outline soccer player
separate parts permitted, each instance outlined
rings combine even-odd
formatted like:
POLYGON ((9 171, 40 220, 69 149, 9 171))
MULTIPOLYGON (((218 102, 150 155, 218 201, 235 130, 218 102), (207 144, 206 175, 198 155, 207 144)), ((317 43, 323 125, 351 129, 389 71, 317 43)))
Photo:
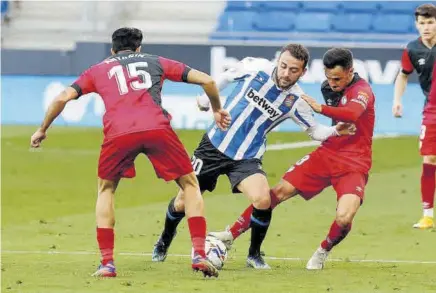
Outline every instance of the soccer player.
MULTIPOLYGON (((428 96, 430 89, 432 73, 436 59, 436 6, 432 4, 424 4, 416 8, 415 12, 416 26, 419 32, 420 37, 414 41, 409 43, 403 53, 401 62, 402 68, 396 79, 394 92, 393 111, 394 116, 398 118, 402 116, 402 106, 401 99, 407 85, 409 75, 415 70, 418 74, 419 78, 419 82, 425 97, 425 105, 428 101, 428 96)), ((429 148, 428 143, 426 148, 420 147, 420 152, 423 159, 423 165, 421 179, 421 195, 423 210, 423 217, 412 227, 422 229, 426 229, 434 227, 434 215, 433 210, 435 193, 436 171, 436 149, 429 148)), ((435 126, 429 127, 423 121, 420 138, 420 146, 425 136, 431 136, 436 130, 435 126)))
MULTIPOLYGON (((224 73, 217 81, 220 90, 230 83, 236 83, 234 90, 227 98, 224 108, 230 112, 233 120, 227 132, 212 125, 201 141, 192 158, 192 163, 202 191, 214 191, 219 175, 228 175, 233 193, 243 193, 251 202, 253 207, 248 215, 247 224, 251 229, 251 242, 248 254, 247 265, 256 269, 270 269, 260 254, 260 247, 265 237, 270 223, 272 210, 267 179, 262 167, 262 157, 265 151, 267 134, 275 127, 287 119, 292 119, 315 140, 324 140, 329 137, 352 133, 346 124, 330 127, 316 123, 313 117, 313 112, 309 106, 300 96, 304 93, 296 82, 305 73, 310 54, 304 46, 297 44, 289 44, 283 48, 276 64, 264 59, 247 57, 224 73)), ((177 196, 169 202, 164 229, 153 250, 152 261, 164 261, 169 247, 176 233, 176 227, 184 216, 183 210, 185 194, 181 189, 177 196)), ((204 97, 199 99, 199 107, 205 110, 210 106, 204 97)))
MULTIPOLYGON (((337 201, 336 217, 331 226, 328 234, 305 267, 310 270, 322 269, 331 249, 345 238, 351 229, 353 219, 364 199, 364 192, 372 162, 372 143, 375 115, 374 105, 375 97, 369 84, 356 73, 353 73, 353 57, 350 50, 339 48, 334 48, 327 51, 323 57, 323 62, 327 79, 322 85, 321 90, 325 99, 328 103, 336 106, 319 105, 313 98, 303 95, 302 97, 315 111, 333 119, 333 121, 341 121, 355 124, 357 130, 353 136, 333 136, 324 141, 316 150, 301 159, 285 173, 282 180, 270 191, 272 209, 283 201, 300 194, 305 200, 310 200, 329 186, 333 186, 337 196, 337 201)), ((234 240, 251 227, 248 224, 250 211, 254 208, 250 205, 228 231, 209 233, 221 240, 230 248, 234 240)))
POLYGON ((99 93, 105 104, 106 112, 103 118, 104 130, 104 139, 101 149, 98 167, 98 194, 96 206, 97 238, 101 254, 101 264, 93 276, 116 277, 113 254, 114 244, 114 195, 120 179, 135 177, 134 160, 141 153, 147 155, 153 165, 158 177, 167 181, 175 180, 185 194, 185 206, 193 247, 195 253, 192 260, 192 269, 201 271, 208 276, 218 276, 218 271, 206 258, 204 249, 205 245, 206 225, 203 208, 203 201, 198 182, 185 149, 170 124, 170 115, 162 108, 161 89, 166 79, 178 82, 184 82, 201 85, 210 99, 217 128, 225 130, 231 121, 228 112, 221 108, 218 89, 213 79, 208 75, 191 68, 179 62, 158 56, 141 53, 142 32, 135 28, 119 28, 112 34, 112 56, 83 72, 77 80, 56 97, 49 107, 42 125, 31 137, 31 146, 37 148, 46 137, 46 131, 68 102, 92 92, 99 93))

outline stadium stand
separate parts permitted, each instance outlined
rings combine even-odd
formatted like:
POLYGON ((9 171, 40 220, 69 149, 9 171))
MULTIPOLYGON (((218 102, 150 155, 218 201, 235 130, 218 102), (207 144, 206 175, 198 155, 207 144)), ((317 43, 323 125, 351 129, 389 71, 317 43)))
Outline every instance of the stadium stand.
POLYGON ((165 2, 155 1, 151 2, 141 1, 23 1, 20 12, 9 26, 3 30, 5 48, 42 49, 57 49, 66 50, 74 48, 76 42, 81 41, 103 42, 111 41, 108 37, 114 28, 121 26, 135 26, 143 30, 148 42, 181 42, 185 43, 196 42, 207 42, 210 34, 215 28, 217 17, 226 5, 225 1, 200 2, 192 1, 177 1, 165 2))
POLYGON ((20 11, 14 15, 14 21, 7 26, 2 27, 3 48, 44 49, 57 49, 66 50, 74 48, 76 42, 83 41, 101 42, 108 41, 108 36, 113 29, 120 26, 134 26, 144 30, 147 42, 166 43, 178 43, 239 42, 276 43, 291 40, 311 44, 329 45, 333 43, 345 43, 366 46, 397 47, 416 37, 413 14, 415 7, 425 2, 409 1, 404 2, 396 1, 316 1, 164 1, 23 1, 20 11))
POLYGON ((211 34, 211 40, 217 40, 270 41, 292 39, 298 41, 308 41, 329 42, 333 40, 337 42, 374 43, 378 46, 396 46, 410 39, 415 37, 415 32, 413 12, 416 7, 425 2, 411 1, 402 2, 398 1, 347 1, 343 2, 337 1, 296 1, 290 2, 268 1, 243 1, 237 2, 229 1, 219 18, 215 32, 211 34))

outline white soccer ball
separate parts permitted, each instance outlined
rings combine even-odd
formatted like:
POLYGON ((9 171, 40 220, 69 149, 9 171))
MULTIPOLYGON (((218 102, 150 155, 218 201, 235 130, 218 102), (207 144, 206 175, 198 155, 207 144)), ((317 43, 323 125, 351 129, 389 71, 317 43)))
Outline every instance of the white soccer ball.
POLYGON ((205 249, 206 255, 209 260, 218 270, 222 269, 227 258, 227 251, 226 247, 222 241, 212 236, 207 236, 205 242, 205 249))

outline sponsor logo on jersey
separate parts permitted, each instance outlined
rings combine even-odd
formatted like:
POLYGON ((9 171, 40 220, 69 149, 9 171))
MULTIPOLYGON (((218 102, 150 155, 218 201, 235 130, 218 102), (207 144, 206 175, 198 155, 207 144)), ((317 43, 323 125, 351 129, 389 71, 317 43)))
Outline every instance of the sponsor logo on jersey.
POLYGON ((347 103, 347 97, 345 96, 344 95, 341 99, 341 104, 344 105, 347 103))
POLYGON ((257 91, 252 88, 250 88, 247 93, 246 92, 245 98, 258 109, 265 115, 269 117, 270 120, 274 121, 283 114, 280 110, 275 107, 271 102, 264 97, 261 96, 257 91))
POLYGON ((368 94, 364 92, 358 92, 358 96, 357 97, 352 99, 351 101, 354 102, 361 104, 365 109, 367 108, 368 100, 368 94))

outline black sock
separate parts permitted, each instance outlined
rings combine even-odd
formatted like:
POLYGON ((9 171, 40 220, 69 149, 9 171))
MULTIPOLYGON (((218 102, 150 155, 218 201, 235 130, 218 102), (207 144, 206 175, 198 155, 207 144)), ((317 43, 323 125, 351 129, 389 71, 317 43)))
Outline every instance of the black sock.
POLYGON ((253 208, 253 212, 252 212, 250 224, 251 230, 251 242, 249 250, 249 256, 260 255, 260 248, 269 227, 272 215, 272 209, 270 208, 263 210, 253 208))
POLYGON ((184 217, 185 216, 185 212, 179 212, 175 211, 174 204, 175 198, 173 198, 170 202, 168 206, 168 209, 166 215, 164 231, 162 232, 161 239, 165 244, 167 246, 169 246, 175 235, 177 227, 180 222, 184 217))

